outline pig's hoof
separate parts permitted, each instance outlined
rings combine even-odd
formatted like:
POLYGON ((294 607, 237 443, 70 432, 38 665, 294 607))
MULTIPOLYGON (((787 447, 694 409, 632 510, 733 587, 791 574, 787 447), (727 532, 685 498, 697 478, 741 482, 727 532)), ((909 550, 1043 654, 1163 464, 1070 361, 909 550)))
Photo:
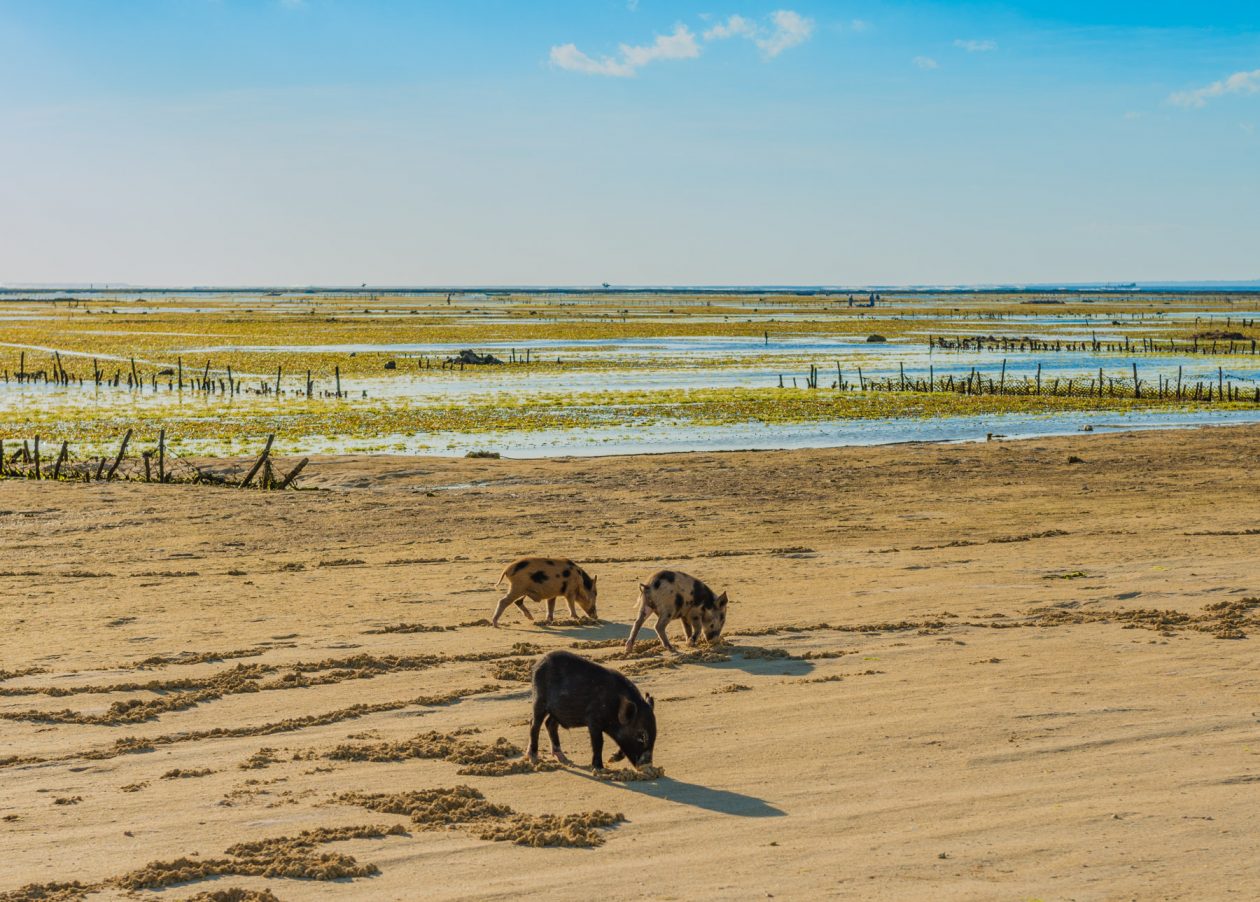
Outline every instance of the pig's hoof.
POLYGON ((539 760, 539 755, 535 752, 536 753, 527 753, 525 757, 529 761, 533 764, 537 764, 539 760))
POLYGON ((626 653, 632 653, 634 649, 634 642, 626 642, 624 649, 626 653))
POLYGON ((559 763, 566 765, 571 765, 572 763, 570 759, 561 751, 558 748, 552 751, 555 758, 559 763))

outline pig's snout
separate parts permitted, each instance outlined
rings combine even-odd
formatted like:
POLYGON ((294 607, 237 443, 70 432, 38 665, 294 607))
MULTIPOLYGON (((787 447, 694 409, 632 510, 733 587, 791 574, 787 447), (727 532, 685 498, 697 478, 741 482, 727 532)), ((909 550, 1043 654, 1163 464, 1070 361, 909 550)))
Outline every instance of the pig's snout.
POLYGON ((652 753, 650 749, 641 755, 634 763, 637 768, 644 768, 652 766, 652 753))

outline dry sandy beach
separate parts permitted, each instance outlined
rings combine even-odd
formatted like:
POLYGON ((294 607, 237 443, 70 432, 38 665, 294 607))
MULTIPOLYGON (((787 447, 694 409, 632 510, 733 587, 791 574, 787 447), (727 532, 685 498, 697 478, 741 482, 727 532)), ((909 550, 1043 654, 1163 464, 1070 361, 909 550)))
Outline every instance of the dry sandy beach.
MULTIPOLYGON (((1260 605, 1260 428, 1242 427, 958 445, 529 461, 380 457, 314 459, 301 492, 264 493, 185 485, 0 483, 0 671, 0 899, 77 898, 83 890, 22 887, 78 882, 95 896, 180 899, 239 886, 291 899, 519 898, 1191 899, 1260 897, 1260 605), (527 669, 541 649, 575 648, 626 670, 657 698, 659 779, 619 784, 577 768, 530 772, 515 763, 527 737, 527 669), (634 612, 636 582, 662 565, 687 570, 732 596, 727 643, 697 657, 666 658, 649 642, 631 660, 616 659, 634 612), (502 630, 486 626, 503 564, 531 552, 574 556, 599 576, 601 623, 540 626, 509 610, 502 630), (591 848, 534 847, 501 840, 559 837, 591 848), (258 874, 361 874, 328 881, 258 874), (373 827, 301 837, 302 830, 373 827)), ((585 734, 562 734, 574 760, 590 760, 585 734)))

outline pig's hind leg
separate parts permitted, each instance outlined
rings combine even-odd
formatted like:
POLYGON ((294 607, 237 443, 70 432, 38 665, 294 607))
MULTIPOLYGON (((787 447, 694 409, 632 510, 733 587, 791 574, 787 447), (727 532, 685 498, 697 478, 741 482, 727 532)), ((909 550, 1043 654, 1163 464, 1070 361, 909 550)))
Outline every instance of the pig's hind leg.
POLYGON ((504 612, 514 601, 526 614, 532 621, 532 616, 524 606, 522 598, 515 598, 510 592, 498 601, 492 620, 492 626, 497 628, 500 619, 504 612))
POLYGON ((632 652, 636 638, 646 619, 651 609, 647 602, 643 600, 638 614, 625 645, 626 652, 632 652))
POLYGON ((660 614, 655 625, 655 630, 665 650, 672 652, 677 651, 670 643, 667 637, 665 628, 671 619, 671 615, 667 614, 660 614))
POLYGON ((550 623, 554 621, 554 613, 557 599, 554 597, 546 599, 546 610, 547 612, 545 622, 550 623))
POLYGON ((564 754, 561 749, 558 728, 558 723, 553 716, 548 715, 545 722, 552 745, 552 753, 558 762, 568 765, 572 763, 564 754))

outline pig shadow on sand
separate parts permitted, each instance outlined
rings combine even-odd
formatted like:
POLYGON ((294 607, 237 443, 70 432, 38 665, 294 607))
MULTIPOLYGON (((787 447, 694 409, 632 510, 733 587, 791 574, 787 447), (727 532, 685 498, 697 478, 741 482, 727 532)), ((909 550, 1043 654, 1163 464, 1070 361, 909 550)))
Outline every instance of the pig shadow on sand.
MULTIPOLYGON (((616 784, 622 789, 672 802, 739 817, 756 818, 786 816, 786 812, 757 797, 728 790, 716 789, 663 776, 651 782, 631 782, 616 784)), ((580 774, 586 778, 603 783, 597 777, 587 774, 580 774)))
POLYGON ((630 628, 626 624, 609 621, 583 621, 575 624, 571 619, 548 624, 540 620, 534 625, 548 633, 584 641, 602 641, 628 638, 630 628))
MULTIPOLYGON (((721 649, 730 656, 730 661, 703 665, 716 670, 739 670, 754 676, 792 676, 797 677, 806 675, 814 671, 814 664, 810 661, 797 658, 775 658, 747 657, 742 653, 744 649, 737 645, 721 649)), ((754 655, 760 649, 749 649, 754 655)))

